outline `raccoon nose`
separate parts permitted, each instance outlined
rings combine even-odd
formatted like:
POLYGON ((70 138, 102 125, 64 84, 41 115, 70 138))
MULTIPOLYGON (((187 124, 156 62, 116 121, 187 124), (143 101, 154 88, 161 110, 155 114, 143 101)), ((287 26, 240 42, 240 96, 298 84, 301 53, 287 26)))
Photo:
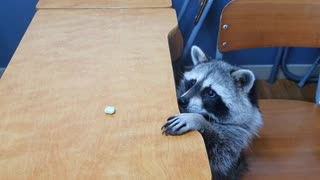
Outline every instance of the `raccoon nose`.
POLYGON ((188 101, 186 98, 182 98, 182 97, 178 99, 178 103, 180 107, 185 107, 183 108, 187 107, 189 102, 188 101))

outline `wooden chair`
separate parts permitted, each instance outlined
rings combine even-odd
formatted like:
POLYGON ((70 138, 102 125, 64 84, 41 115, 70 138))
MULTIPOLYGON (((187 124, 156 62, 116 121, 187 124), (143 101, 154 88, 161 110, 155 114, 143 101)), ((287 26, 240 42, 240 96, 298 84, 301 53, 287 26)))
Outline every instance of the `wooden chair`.
MULTIPOLYGON (((250 0, 235 0, 228 4, 224 10, 221 17, 220 34, 219 32, 220 38, 217 47, 217 59, 221 59, 221 53, 231 51, 251 48, 264 47, 320 47, 320 37, 318 32, 320 28, 320 11, 316 10, 320 6, 320 2, 312 0, 305 1, 293 0, 281 0, 277 1, 269 0, 258 1, 250 0)), ((316 103, 320 106, 320 88, 317 89, 316 103)))
MULTIPOLYGON (((250 155, 251 169, 244 179, 299 179, 303 178, 310 179, 319 179, 320 175, 320 110, 315 104, 300 101, 282 100, 263 100, 261 103, 261 108, 264 115, 265 124, 259 137, 248 151, 250 155)), ((320 1, 312 0, 235 0, 227 5, 221 15, 220 30, 218 44, 219 49, 222 53, 237 50, 261 47, 320 47, 320 1)))

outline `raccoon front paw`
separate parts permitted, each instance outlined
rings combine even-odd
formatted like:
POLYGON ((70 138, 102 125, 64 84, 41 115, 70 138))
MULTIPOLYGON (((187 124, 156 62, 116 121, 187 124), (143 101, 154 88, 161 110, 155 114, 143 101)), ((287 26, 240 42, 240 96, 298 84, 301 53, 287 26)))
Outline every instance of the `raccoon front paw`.
POLYGON ((194 130, 199 130, 199 126, 198 122, 194 118, 195 114, 191 113, 184 113, 177 116, 173 116, 168 119, 167 123, 165 123, 161 129, 162 130, 162 134, 167 135, 181 135, 194 130))

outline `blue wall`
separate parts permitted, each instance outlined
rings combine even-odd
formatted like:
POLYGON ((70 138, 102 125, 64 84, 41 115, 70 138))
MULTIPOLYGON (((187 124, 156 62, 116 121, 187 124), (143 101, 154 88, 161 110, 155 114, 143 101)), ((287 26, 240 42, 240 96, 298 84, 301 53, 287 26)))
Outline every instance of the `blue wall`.
POLYGON ((39 0, 1 0, 0 3, 0 67, 6 67, 15 51, 29 24, 35 12, 35 7, 38 1, 39 0))
MULTIPOLYGON (((0 5, 0 67, 6 67, 15 51, 36 10, 35 7, 38 1, 39 0, 1 0, 0 5)), ((217 40, 218 22, 220 13, 223 8, 230 0, 215 0, 208 16, 194 43, 198 45, 210 56, 215 58, 216 38, 217 40)), ((230 62, 236 64, 272 64, 276 53, 276 48, 267 48, 263 49, 259 49, 240 51, 225 54, 225 59, 230 62)), ((320 49, 314 49, 292 48, 289 56, 288 63, 293 64, 312 64, 316 58, 320 53, 320 49)), ((191 31, 195 15, 198 11, 199 3, 203 0, 190 0, 193 4, 187 9, 187 13, 180 25, 186 39, 191 31)), ((183 2, 188 0, 173 0, 173 5, 179 14, 183 2)))
MULTIPOLYGON (((206 19, 204 24, 199 33, 194 43, 202 48, 209 57, 215 57, 215 53, 217 37, 219 25, 220 14, 224 7, 230 0, 214 0, 213 5, 206 19)), ((276 55, 277 48, 264 48, 262 49, 253 49, 240 51, 236 51, 229 53, 224 53, 224 59, 232 64, 245 65, 251 64, 256 65, 273 64, 274 59, 276 55)), ((173 5, 179 15, 183 3, 186 1, 190 1, 190 4, 187 9, 185 14, 180 22, 180 29, 181 29, 185 39, 187 39, 189 36, 193 27, 194 16, 198 13, 199 9, 199 5, 203 0, 173 0, 173 5)), ((320 50, 318 49, 295 48, 291 48, 290 51, 289 57, 287 61, 290 64, 312 64, 320 54, 320 50)))

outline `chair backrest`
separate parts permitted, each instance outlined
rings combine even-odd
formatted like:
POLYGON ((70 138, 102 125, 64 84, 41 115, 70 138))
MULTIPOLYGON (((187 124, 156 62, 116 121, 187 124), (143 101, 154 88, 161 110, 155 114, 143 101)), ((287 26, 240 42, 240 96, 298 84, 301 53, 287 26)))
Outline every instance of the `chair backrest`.
POLYGON ((263 47, 320 47, 320 0, 233 0, 224 9, 221 15, 220 28, 220 36, 218 41, 220 52, 226 52, 244 49, 263 47))
MULTIPOLYGON (((219 37, 216 54, 217 58, 222 57, 221 53, 237 50, 253 48, 272 47, 320 47, 320 0, 233 0, 226 6, 221 14, 221 17, 219 29, 219 37)), ((300 83, 304 84, 318 64, 319 58, 313 65, 311 69, 300 83)), ((320 105, 320 84, 316 96, 316 103, 320 105)))

